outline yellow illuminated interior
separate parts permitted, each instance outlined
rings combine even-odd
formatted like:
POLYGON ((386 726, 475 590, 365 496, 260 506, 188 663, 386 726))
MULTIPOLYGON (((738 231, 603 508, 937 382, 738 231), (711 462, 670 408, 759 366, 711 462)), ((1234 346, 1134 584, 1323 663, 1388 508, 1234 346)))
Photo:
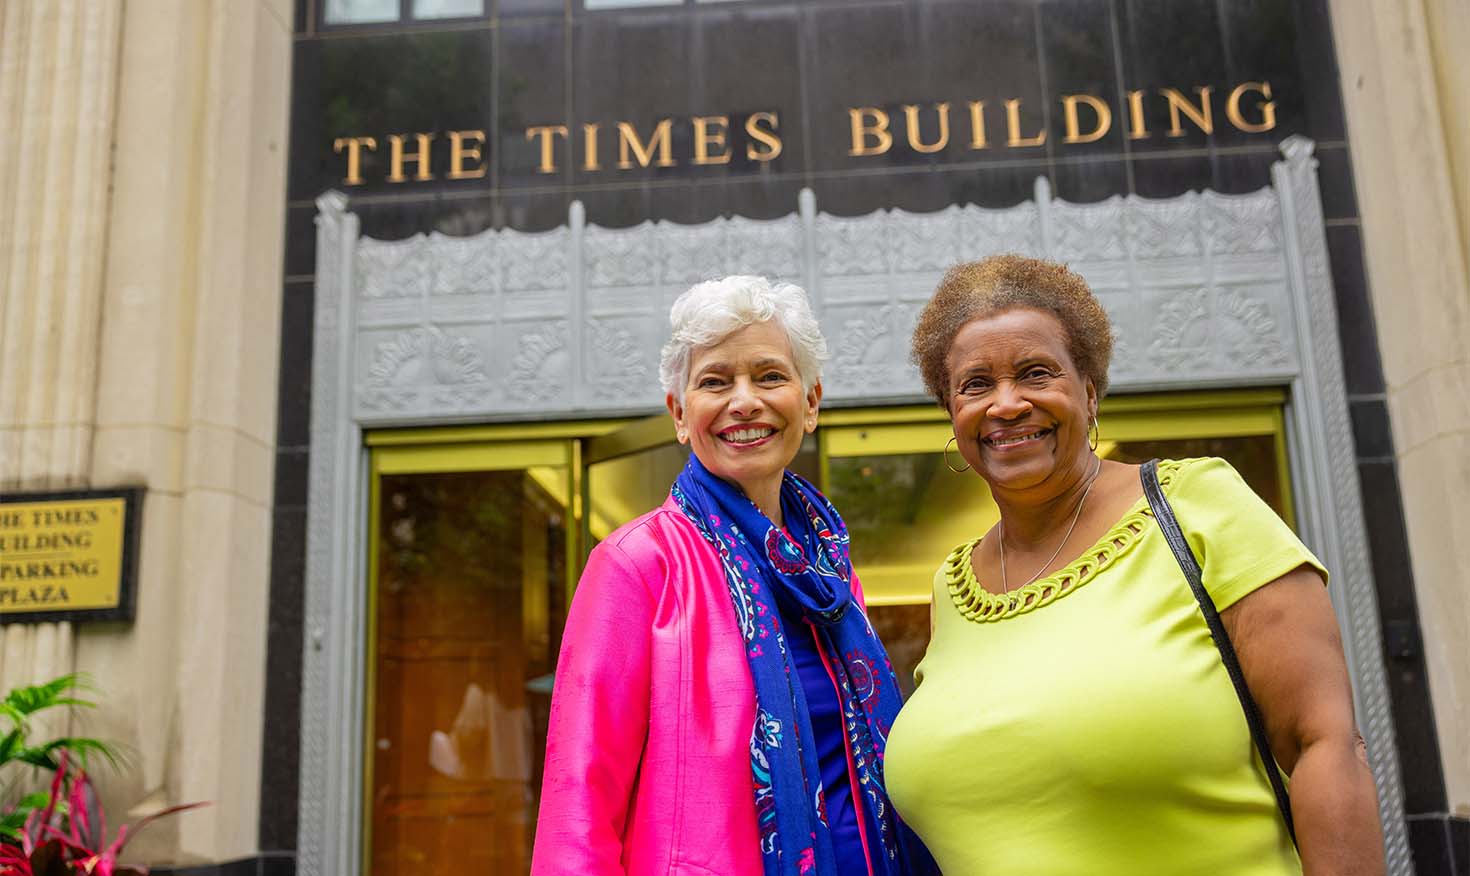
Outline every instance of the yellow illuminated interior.
MULTIPOLYGON (((928 602, 934 573, 941 559, 956 545, 979 536, 994 524, 999 516, 983 481, 972 473, 954 473, 945 465, 942 449, 954 434, 942 410, 928 407, 869 411, 843 410, 822 415, 823 488, 844 517, 852 533, 853 559, 870 604, 880 606, 928 602), (868 490, 867 477, 886 481, 868 490)), ((1163 455, 1190 455, 1201 452, 1228 456, 1270 501, 1274 493, 1279 509, 1290 522, 1282 412, 1286 394, 1277 388, 1126 397, 1103 400, 1100 413, 1098 453, 1106 458, 1130 458, 1130 450, 1155 448, 1163 455), (1243 457, 1235 448, 1251 441, 1270 446, 1270 465, 1248 464, 1254 457, 1243 457), (1203 441, 1215 446, 1198 449, 1203 441)), ((952 452, 951 463, 963 464, 952 452)))

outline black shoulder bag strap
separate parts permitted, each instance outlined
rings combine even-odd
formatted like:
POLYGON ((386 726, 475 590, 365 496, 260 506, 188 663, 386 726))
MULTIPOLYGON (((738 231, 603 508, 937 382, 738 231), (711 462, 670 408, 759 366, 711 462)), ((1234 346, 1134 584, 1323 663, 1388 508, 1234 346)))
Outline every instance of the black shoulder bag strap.
POLYGON ((1274 794, 1288 833, 1295 845, 1296 838, 1288 794, 1270 747, 1264 724, 1257 705, 1248 688, 1235 651, 1211 597, 1203 585, 1201 568, 1190 547, 1157 478, 1157 460, 1151 460, 1140 467, 1142 487, 1155 519, 1189 584, 1239 699, 1245 718, 1274 794))

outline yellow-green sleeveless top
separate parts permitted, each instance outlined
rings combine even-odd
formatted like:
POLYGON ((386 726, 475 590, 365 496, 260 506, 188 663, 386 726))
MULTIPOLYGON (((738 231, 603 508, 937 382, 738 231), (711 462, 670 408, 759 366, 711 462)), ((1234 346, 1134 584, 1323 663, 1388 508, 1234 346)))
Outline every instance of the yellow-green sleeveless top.
MULTIPOLYGON (((1212 876, 1279 876, 1302 871, 1280 817, 1231 684, 1185 579, 1142 498, 1101 540, 1067 568, 1002 597, 982 590, 969 565, 972 542, 956 547, 935 576, 933 638, 915 674, 920 684, 892 727, 884 760, 888 790, 899 813, 925 842, 946 876, 1138 876, 1142 874, 1208 874, 1212 876)), ((1204 572, 1204 584, 1221 611, 1248 594, 1305 563, 1327 576, 1317 559, 1223 459, 1162 461, 1159 478, 1204 572)))

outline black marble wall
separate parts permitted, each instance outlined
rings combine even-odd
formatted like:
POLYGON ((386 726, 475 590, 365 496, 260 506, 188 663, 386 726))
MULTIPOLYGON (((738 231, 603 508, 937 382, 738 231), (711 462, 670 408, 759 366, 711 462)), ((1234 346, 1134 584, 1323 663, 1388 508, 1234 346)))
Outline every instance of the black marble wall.
MULTIPOLYGON (((571 200, 583 201, 590 223, 622 227, 650 219, 702 222, 725 214, 772 218, 793 212, 800 188, 812 187, 822 210, 847 216, 892 207, 925 212, 959 202, 1002 207, 1029 199, 1036 176, 1048 176, 1060 198, 1085 202, 1128 193, 1159 198, 1202 188, 1241 193, 1267 186, 1280 139, 1298 132, 1316 141, 1345 368, 1378 595, 1412 845, 1420 874, 1470 873, 1468 824, 1449 816, 1421 649, 1414 594, 1334 54, 1326 0, 761 0, 586 12, 579 0, 487 0, 487 14, 473 19, 335 28, 320 20, 324 0, 297 0, 276 486, 260 843, 276 874, 296 849, 300 688, 316 196, 332 187, 348 192, 369 236, 392 239, 431 229, 462 236, 494 226, 537 231, 564 223, 571 200), (1223 103, 1231 88, 1250 80, 1270 82, 1277 126, 1255 134, 1229 124, 1223 103), (630 122, 645 140, 669 117, 672 166, 617 170, 617 121, 630 122), (1067 144, 1062 95, 1092 94, 1111 106, 1114 124, 1096 142, 1067 144), (895 145, 883 155, 852 156, 848 107, 875 107, 888 113, 895 145), (390 134, 404 135, 411 153, 418 132, 433 133, 430 181, 391 182, 390 134), (729 116, 731 161, 722 165, 694 165, 693 115, 729 116), (1162 87, 1196 98, 1198 85, 1214 89, 1212 135, 1185 120, 1174 138, 1162 87), (483 178, 450 181, 448 132, 485 131, 483 178), (775 113, 782 149, 771 162, 748 159, 745 122, 761 112, 775 113), (936 142, 940 101, 950 102, 950 144, 930 154, 910 147, 903 106, 920 106, 919 145, 936 142), (347 161, 333 141, 360 136, 376 137, 378 149, 362 154, 361 185, 346 185, 347 161), (570 136, 553 140, 554 172, 544 173, 540 140, 525 133, 540 125, 565 125, 570 136), (1007 146, 1007 99, 1018 99, 1018 134, 1048 133, 1040 146, 1007 146), (1129 91, 1143 90, 1145 138, 1130 138, 1129 91), (974 150, 969 101, 984 100, 987 148, 974 150), (598 170, 586 170, 584 124, 599 124, 598 170)), ((1262 119, 1256 99, 1242 104, 1248 122, 1262 119)), ((1082 107, 1080 129, 1089 131, 1094 117, 1082 107)))
MULTIPOLYGON (((616 228, 652 218, 701 223, 720 215, 779 216, 793 211, 799 188, 813 187, 824 211, 853 215, 891 206, 924 212, 960 202, 1002 207, 1028 198, 1037 175, 1049 176, 1061 197, 1082 202, 1128 192, 1161 198, 1204 187, 1232 193, 1261 187, 1282 137, 1299 132, 1318 141, 1331 215, 1352 215, 1344 128, 1325 20, 1289 0, 836 0, 802 3, 751 1, 595 12, 503 13, 461 23, 316 30, 300 35, 295 60, 290 187, 294 236, 308 227, 312 198, 329 187, 348 191, 358 207, 374 206, 367 233, 395 237, 424 229, 466 234, 490 226, 537 230, 564 223, 569 200, 582 199, 591 222, 616 228), (1271 131, 1245 132, 1227 118, 1226 103, 1232 88, 1247 82, 1269 82, 1276 119, 1271 131), (669 118, 672 166, 618 168, 618 122, 630 123, 644 142, 669 118), (1112 124, 1095 142, 1069 143, 1062 97, 1089 94, 1111 106, 1112 124), (893 145, 880 155, 854 155, 849 109, 869 106, 888 114, 893 145), (449 131, 484 131, 484 178, 451 181, 449 131), (697 166, 693 116, 727 117, 730 162, 697 166), (1171 136, 1166 87, 1198 103, 1198 87, 1211 88, 1212 135, 1182 116, 1179 136, 1171 136), (416 153, 416 133, 433 133, 430 181, 415 181, 416 162, 403 161, 404 182, 392 182, 390 135, 406 136, 405 153, 416 153), (746 121, 763 112, 756 127, 778 129, 782 152, 773 161, 750 160, 746 121), (910 146, 903 106, 918 106, 920 148, 937 143, 940 102, 949 103, 949 145, 932 153, 910 146), (348 157, 338 138, 374 137, 376 150, 361 149, 360 185, 346 184, 348 157), (1025 141, 1045 132, 1044 144, 1009 146, 1007 100, 1018 100, 1016 135, 1025 141), (976 149, 970 102, 983 101, 985 148, 976 149), (1134 138, 1128 94, 1139 90, 1145 136, 1134 138), (587 124, 598 125, 597 170, 587 170, 587 124), (568 136, 527 134, 538 126, 564 126, 568 136)), ((310 241, 292 245, 288 276, 311 273, 310 241)), ((1246 124, 1262 123, 1261 95, 1250 90, 1239 105, 1246 124)), ((1084 134, 1096 126, 1094 111, 1083 105, 1077 127, 1084 134)))

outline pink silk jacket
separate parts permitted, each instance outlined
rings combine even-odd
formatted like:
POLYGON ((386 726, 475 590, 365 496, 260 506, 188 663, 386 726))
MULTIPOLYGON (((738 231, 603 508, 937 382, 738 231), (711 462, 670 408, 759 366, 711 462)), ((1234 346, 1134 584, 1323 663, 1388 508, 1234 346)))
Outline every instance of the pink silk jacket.
MULTIPOLYGON (((719 556, 670 499, 659 508, 618 529, 593 549, 570 609, 553 690, 544 777, 531 872, 535 876, 757 876, 762 873, 748 746, 755 715, 754 690, 719 556)), ((861 588, 854 577, 854 591, 861 606, 861 588)))

